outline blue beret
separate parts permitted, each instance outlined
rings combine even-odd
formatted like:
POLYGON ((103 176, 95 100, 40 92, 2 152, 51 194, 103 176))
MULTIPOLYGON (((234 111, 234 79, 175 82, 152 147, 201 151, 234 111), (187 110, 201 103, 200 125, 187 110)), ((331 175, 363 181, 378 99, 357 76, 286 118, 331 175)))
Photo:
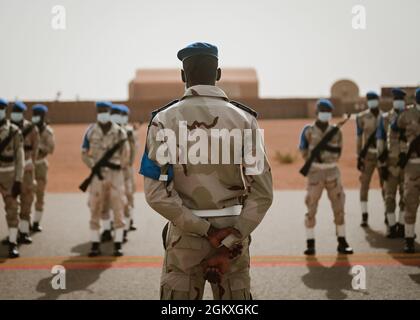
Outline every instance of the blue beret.
POLYGON ((48 112, 48 107, 42 104, 34 104, 36 105, 32 106, 32 111, 40 111, 45 113, 48 112))
POLYGON ((113 104, 111 102, 105 101, 100 101, 96 102, 96 107, 103 107, 112 108, 113 104))
POLYGON ((122 112, 122 109, 120 104, 113 104, 112 103, 111 110, 116 111, 122 112))
POLYGON ((420 88, 417 88, 415 92, 415 95, 416 101, 419 105, 420 103, 420 88))
POLYGON ((21 101, 15 101, 14 105, 12 106, 15 107, 16 107, 22 111, 26 111, 27 110, 27 106, 21 101))
POLYGON ((0 98, 0 105, 4 106, 8 106, 8 101, 6 99, 0 98))
POLYGON ((406 97, 406 92, 400 88, 393 88, 392 90, 392 94, 395 100, 396 99, 404 99, 405 95, 406 97))
POLYGON ((373 91, 369 91, 368 93, 367 91, 366 97, 368 100, 372 100, 379 99, 379 95, 375 92, 373 91))
POLYGON ((197 43, 193 43, 182 49, 177 53, 177 56, 179 60, 183 61, 188 58, 197 55, 209 55, 214 57, 218 59, 218 48, 215 46, 211 44, 202 42, 195 42, 197 43))
POLYGON ((318 111, 321 106, 329 108, 331 110, 332 110, 334 109, 334 105, 332 104, 330 100, 326 99, 320 99, 319 101, 318 99, 316 106, 318 111))
POLYGON ((121 111, 122 112, 128 114, 129 112, 129 108, 125 105, 121 104, 120 106, 119 104, 121 111))

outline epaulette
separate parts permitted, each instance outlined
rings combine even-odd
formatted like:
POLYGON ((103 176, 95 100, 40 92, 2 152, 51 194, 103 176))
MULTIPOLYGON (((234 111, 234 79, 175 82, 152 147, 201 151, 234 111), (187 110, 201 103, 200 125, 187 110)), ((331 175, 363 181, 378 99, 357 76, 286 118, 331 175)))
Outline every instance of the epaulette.
POLYGON ((232 100, 228 101, 233 105, 247 112, 252 115, 256 118, 257 118, 258 114, 257 112, 249 107, 244 105, 239 102, 232 100))
POLYGON ((176 103, 180 101, 177 99, 176 99, 172 101, 162 107, 160 107, 160 108, 153 111, 152 111, 151 115, 151 119, 149 124, 149 126, 151 122, 156 115, 160 112, 166 109, 176 103))

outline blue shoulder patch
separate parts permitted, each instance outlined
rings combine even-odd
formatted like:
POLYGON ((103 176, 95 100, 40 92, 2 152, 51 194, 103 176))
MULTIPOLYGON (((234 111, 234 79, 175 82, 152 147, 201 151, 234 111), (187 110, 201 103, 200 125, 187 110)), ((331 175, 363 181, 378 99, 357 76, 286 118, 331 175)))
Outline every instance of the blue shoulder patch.
POLYGON ((386 140, 386 132, 384 123, 384 119, 382 115, 380 118, 379 125, 376 132, 376 139, 379 140, 386 140))
POLYGON ((90 131, 93 127, 93 124, 91 124, 86 131, 84 135, 82 145, 82 149, 89 150, 90 146, 90 145, 87 135, 88 137, 88 135, 90 131))
POLYGON ((304 150, 308 149, 309 145, 309 144, 308 140, 307 140, 305 135, 307 130, 309 129, 310 125, 306 125, 303 129, 300 136, 299 147, 300 150, 304 150))
MULTIPOLYGON (((152 179, 155 180, 159 180, 161 174, 161 170, 159 166, 152 160, 148 157, 148 153, 146 148, 142 157, 140 167, 139 174, 152 179)), ((173 178, 173 166, 169 164, 168 175, 168 180, 166 181, 170 182, 173 178)))

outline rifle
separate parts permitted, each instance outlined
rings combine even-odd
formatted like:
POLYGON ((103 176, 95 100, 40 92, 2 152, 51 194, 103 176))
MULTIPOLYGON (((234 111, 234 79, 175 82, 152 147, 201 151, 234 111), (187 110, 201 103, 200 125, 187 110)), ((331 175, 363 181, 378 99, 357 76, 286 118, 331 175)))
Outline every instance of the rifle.
POLYGON ((417 152, 417 149, 420 145, 420 135, 418 135, 415 139, 411 141, 408 151, 405 157, 402 158, 400 162, 400 166, 403 170, 404 169, 408 162, 411 156, 414 152, 417 152))
MULTIPOLYGON (((0 142, 0 155, 2 154, 5 149, 9 144, 15 135, 18 131, 12 131, 12 129, 10 126, 9 132, 7 137, 0 142)), ((13 161, 13 158, 11 157, 0 156, 0 161, 9 162, 13 161)))
POLYGON ((26 129, 22 131, 23 138, 27 138, 25 137, 33 130, 34 126, 33 124, 30 125, 25 128, 26 129))
MULTIPOLYGON (((315 147, 311 152, 309 157, 306 161, 304 165, 300 170, 301 174, 306 177, 308 174, 312 164, 315 160, 320 158, 320 153, 324 150, 328 150, 332 151, 332 149, 328 144, 335 135, 344 124, 350 119, 351 115, 352 114, 347 114, 345 119, 339 123, 329 131, 328 131, 322 139, 315 147)), ((335 153, 339 150, 335 149, 335 153)))
POLYGON ((111 148, 107 150, 100 160, 92 167, 90 175, 80 184, 79 189, 84 192, 85 192, 95 176, 97 176, 100 180, 104 180, 100 170, 103 167, 117 168, 117 166, 116 165, 112 165, 109 161, 115 153, 117 151, 121 148, 126 141, 126 139, 122 139, 111 148))

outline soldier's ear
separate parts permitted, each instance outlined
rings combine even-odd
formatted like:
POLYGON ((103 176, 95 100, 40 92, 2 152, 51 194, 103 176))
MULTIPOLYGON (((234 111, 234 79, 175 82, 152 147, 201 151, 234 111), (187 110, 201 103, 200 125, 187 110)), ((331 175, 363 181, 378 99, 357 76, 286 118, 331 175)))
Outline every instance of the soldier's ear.
POLYGON ((181 69, 181 77, 183 82, 186 83, 186 78, 185 73, 183 69, 181 69))
POLYGON ((216 77, 216 81, 219 81, 221 78, 221 69, 219 68, 218 67, 216 77))

